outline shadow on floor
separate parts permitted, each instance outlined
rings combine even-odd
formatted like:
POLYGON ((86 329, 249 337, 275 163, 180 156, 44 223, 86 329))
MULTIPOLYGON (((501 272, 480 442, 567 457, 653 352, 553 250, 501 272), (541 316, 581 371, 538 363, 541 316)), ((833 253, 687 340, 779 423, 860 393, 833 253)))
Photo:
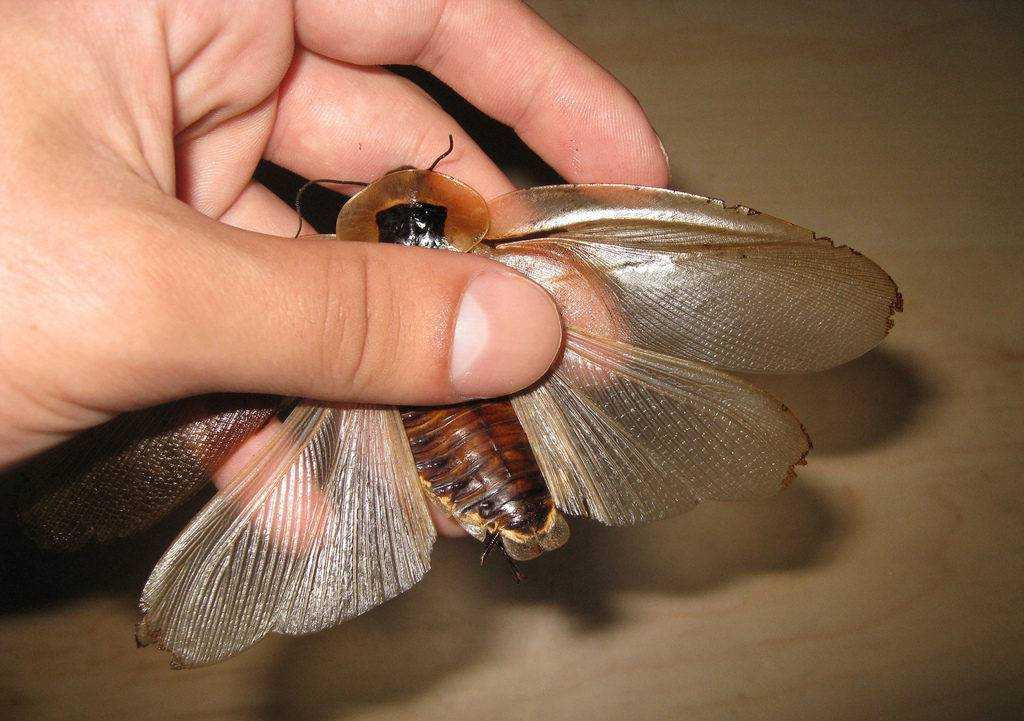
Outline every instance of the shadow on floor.
POLYGON ((446 677, 462 673, 478 663, 503 663, 508 654, 509 613, 516 607, 541 605, 560 609, 578 633, 600 632, 631 621, 616 600, 623 591, 699 597, 708 591, 750 575, 795 571, 830 561, 856 526, 857 509, 851 499, 843 498, 841 503, 799 482, 775 499, 743 504, 709 504, 687 515, 641 528, 610 528, 576 518, 572 523, 574 536, 562 550, 524 565, 527 582, 516 585, 499 557, 482 569, 478 566, 479 545, 471 541, 442 541, 435 552, 432 571, 419 588, 373 612, 328 632, 285 642, 265 683, 269 696, 264 721, 342 718, 366 708, 426 695, 446 677))
POLYGON ((0 596, 0 616, 13 613, 32 612, 85 597, 100 595, 124 597, 127 608, 133 608, 143 584, 153 566, 178 532, 212 495, 212 487, 199 493, 155 527, 132 538, 101 545, 90 545, 77 552, 64 553, 40 549, 24 534, 15 517, 13 504, 5 502, 0 510, 0 587, 5 590, 0 596))
POLYGON ((884 344, 849 363, 818 373, 787 376, 749 376, 753 382, 785 402, 803 422, 814 443, 814 449, 808 460, 812 463, 816 455, 835 455, 856 452, 878 445, 892 443, 910 431, 939 392, 922 367, 916 366, 913 360, 889 350, 884 344))

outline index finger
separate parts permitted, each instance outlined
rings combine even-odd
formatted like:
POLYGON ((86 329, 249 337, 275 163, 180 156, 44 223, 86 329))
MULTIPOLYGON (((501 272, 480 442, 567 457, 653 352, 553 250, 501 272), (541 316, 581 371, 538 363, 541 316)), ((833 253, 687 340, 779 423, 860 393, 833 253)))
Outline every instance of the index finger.
POLYGON ((431 72, 488 115, 512 127, 524 142, 570 182, 611 182, 662 185, 668 182, 668 163, 661 143, 637 101, 617 80, 522 3, 508 0, 426 0, 416 3, 373 0, 361 0, 342 4, 327 0, 300 0, 296 5, 295 26, 299 42, 316 53, 355 64, 413 64, 431 72))

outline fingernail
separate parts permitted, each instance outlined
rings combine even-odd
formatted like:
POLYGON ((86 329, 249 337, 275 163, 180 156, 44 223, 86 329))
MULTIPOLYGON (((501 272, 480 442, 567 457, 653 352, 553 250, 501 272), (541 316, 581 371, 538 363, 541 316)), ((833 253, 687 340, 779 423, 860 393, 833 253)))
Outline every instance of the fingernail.
POLYGON ((663 141, 658 133, 654 131, 655 138, 658 140, 659 147, 664 159, 665 166, 667 170, 667 176, 665 186, 670 187, 672 183, 672 173, 671 162, 663 141))
POLYGON ((456 318, 450 364, 451 380, 454 390, 465 398, 493 397, 511 393, 532 383, 547 371, 560 347, 562 335, 561 320, 552 298, 539 286, 516 274, 500 271, 485 271, 472 279, 462 297, 456 318))

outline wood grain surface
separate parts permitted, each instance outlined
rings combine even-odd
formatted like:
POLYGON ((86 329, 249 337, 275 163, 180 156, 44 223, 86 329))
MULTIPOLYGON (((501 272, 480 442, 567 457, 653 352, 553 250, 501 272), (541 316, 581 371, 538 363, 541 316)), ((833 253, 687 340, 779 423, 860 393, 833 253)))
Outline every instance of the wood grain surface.
MULTIPOLYGON (((0 538, 0 719, 360 719, 546 719, 731 719, 1005 719, 1021 717, 1024 694, 1024 530, 1021 256, 1024 178, 1024 14, 1019 3, 543 1, 533 3, 536 10, 621 79, 645 105, 673 160, 675 186, 768 211, 854 246, 885 266, 902 287, 906 310, 881 348, 843 367, 814 376, 766 381, 804 419, 816 446, 793 488, 767 503, 704 506, 689 515, 638 529, 608 529, 577 520, 567 547, 524 568, 530 580, 517 588, 500 563, 480 569, 473 542, 440 542, 426 581, 402 598, 330 632, 297 639, 275 637, 230 662, 199 671, 171 672, 163 654, 133 647, 134 602, 146 574, 184 516, 137 541, 64 557, 35 552, 6 525, 0 538)), ((545 176, 501 128, 472 116, 468 122, 483 144, 523 182, 545 176)))

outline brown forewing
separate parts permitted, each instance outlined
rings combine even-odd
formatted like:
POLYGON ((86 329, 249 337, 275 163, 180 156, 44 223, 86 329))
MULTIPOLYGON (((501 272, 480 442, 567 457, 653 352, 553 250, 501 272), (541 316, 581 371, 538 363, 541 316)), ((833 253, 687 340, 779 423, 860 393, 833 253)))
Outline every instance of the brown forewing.
POLYGON ((125 414, 80 435, 23 466, 13 474, 19 515, 29 534, 43 547, 59 550, 72 550, 92 541, 100 542, 126 537, 151 526, 209 482, 213 471, 247 438, 261 428, 287 403, 283 399, 269 396, 233 395, 213 395, 197 397, 125 414))

